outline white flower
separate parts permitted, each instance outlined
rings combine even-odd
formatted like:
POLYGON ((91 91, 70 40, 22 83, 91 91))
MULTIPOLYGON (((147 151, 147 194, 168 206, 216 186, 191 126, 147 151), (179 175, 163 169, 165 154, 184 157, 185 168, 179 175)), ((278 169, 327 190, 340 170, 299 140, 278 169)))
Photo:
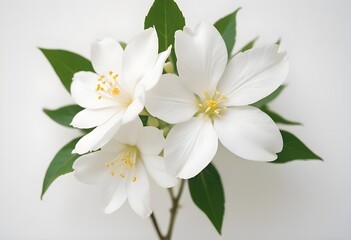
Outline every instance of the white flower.
POLYGON ((152 127, 143 127, 139 118, 138 118, 121 127, 113 139, 109 142, 99 151, 82 156, 73 163, 74 174, 80 181, 90 184, 99 184, 104 188, 105 213, 111 213, 118 209, 127 199, 132 209, 138 214, 143 217, 149 216, 152 212, 150 203, 149 182, 147 173, 161 186, 166 188, 175 186, 178 182, 177 179, 167 173, 163 158, 159 156, 164 146, 164 138, 162 133, 159 129, 152 127))
POLYGON ((137 36, 128 44, 124 51, 118 42, 109 38, 104 39, 93 44, 91 51, 91 59, 93 67, 96 73, 90 72, 79 72, 74 75, 71 87, 71 94, 76 103, 85 108, 75 116, 71 124, 72 126, 83 129, 96 127, 94 130, 82 138, 77 144, 73 152, 81 154, 98 149, 110 140, 114 135, 121 125, 126 123, 137 117, 144 107, 145 95, 145 91, 147 91, 156 85, 162 73, 164 63, 170 53, 170 48, 158 55, 158 41, 157 34, 154 28, 149 28, 137 36))
POLYGON ((216 153, 219 139, 222 144, 233 153, 245 159, 261 161, 271 161, 277 158, 276 153, 282 151, 282 138, 278 128, 271 118, 257 108, 248 105, 252 104, 270 94, 281 85, 287 75, 289 66, 286 53, 279 53, 277 44, 244 52, 237 55, 231 59, 227 66, 228 58, 225 44, 219 33, 212 25, 201 23, 193 31, 187 28, 182 31, 177 31, 175 37, 175 47, 179 77, 171 74, 163 75, 157 86, 146 95, 146 108, 153 115, 172 124, 176 124, 169 133, 166 142, 164 153, 167 168, 178 177, 187 179, 196 175, 210 163, 216 153))

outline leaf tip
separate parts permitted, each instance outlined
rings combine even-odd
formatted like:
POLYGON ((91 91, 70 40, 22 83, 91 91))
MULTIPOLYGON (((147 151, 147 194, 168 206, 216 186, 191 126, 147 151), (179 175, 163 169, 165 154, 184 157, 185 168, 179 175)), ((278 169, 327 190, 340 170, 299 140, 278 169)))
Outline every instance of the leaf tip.
POLYGON ((217 227, 216 228, 216 229, 219 235, 222 235, 222 225, 217 227))
POLYGON ((39 49, 45 56, 45 53, 48 49, 40 47, 37 47, 38 51, 39 49))
POLYGON ((42 110, 49 118, 54 119, 52 117, 52 113, 53 111, 49 109, 45 108, 42 109, 42 110))
POLYGON ((40 196, 40 200, 43 201, 43 198, 45 193, 47 189, 45 186, 45 182, 43 182, 42 190, 40 196))

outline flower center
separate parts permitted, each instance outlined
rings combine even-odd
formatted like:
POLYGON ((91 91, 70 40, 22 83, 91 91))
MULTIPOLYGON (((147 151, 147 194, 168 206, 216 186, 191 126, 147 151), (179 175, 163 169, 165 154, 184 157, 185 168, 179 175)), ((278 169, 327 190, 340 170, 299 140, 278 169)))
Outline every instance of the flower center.
POLYGON ((137 179, 134 172, 137 161, 139 157, 139 151, 137 147, 133 146, 126 145, 126 148, 113 160, 109 162, 105 163, 105 167, 109 170, 110 175, 113 177, 117 175, 121 178, 124 179, 129 172, 134 175, 133 176, 133 181, 134 183, 137 179))
POLYGON ((98 96, 99 101, 101 99, 103 95, 113 97, 113 98, 119 95, 120 93, 120 87, 117 79, 119 75, 118 74, 114 74, 113 71, 109 71, 108 75, 102 75, 98 78, 97 82, 98 82, 95 90, 101 94, 98 96))
POLYGON ((199 106, 199 111, 207 115, 211 118, 215 117, 221 117, 222 112, 226 110, 228 108, 222 104, 227 100, 227 97, 222 93, 221 93, 216 89, 214 89, 211 95, 208 91, 204 92, 204 96, 206 96, 202 99, 199 99, 198 108, 199 106))

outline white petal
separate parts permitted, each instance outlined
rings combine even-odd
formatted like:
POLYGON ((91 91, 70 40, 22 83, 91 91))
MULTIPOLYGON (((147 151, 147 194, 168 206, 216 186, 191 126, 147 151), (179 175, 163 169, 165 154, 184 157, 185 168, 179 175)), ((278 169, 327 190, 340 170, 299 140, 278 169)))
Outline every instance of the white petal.
POLYGON ((161 76, 159 83, 151 90, 147 93, 146 100, 145 104, 147 109, 152 115, 157 117, 169 123, 174 124, 186 121, 190 119, 197 111, 196 104, 196 100, 194 94, 183 85, 178 76, 171 74, 166 74, 161 76))
POLYGON ((145 170, 144 166, 142 162, 138 162, 136 166, 135 172, 135 176, 132 174, 130 174, 130 178, 128 182, 127 183, 128 200, 131 207, 137 214, 143 217, 147 217, 151 214, 152 210, 151 208, 150 193, 150 189, 148 177, 145 170), (136 180, 134 181, 133 177, 136 177, 136 180))
POLYGON ((106 38, 96 42, 92 45, 91 50, 91 59, 94 70, 100 75, 104 75, 110 71, 120 74, 121 72, 122 64, 123 50, 118 42, 111 38, 106 38))
POLYGON ((127 147, 126 146, 113 138, 101 148, 102 151, 107 152, 111 152, 115 153, 116 156, 123 150, 127 147))
POLYGON ((126 200, 127 199, 126 182, 125 180, 122 180, 118 177, 107 176, 107 177, 112 179, 106 179, 109 183, 106 189, 105 190, 104 197, 104 201, 106 206, 104 211, 107 215, 108 214, 112 213, 121 207, 126 200))
POLYGON ((142 84, 139 84, 135 89, 134 98, 132 102, 129 105, 123 117, 123 124, 127 123, 130 121, 134 120, 138 115, 144 108, 145 102, 145 93, 144 88, 142 84))
POLYGON ((192 31, 185 27, 183 31, 177 31, 175 35, 175 50, 177 57, 177 64, 179 75, 186 86, 192 91, 202 96, 205 91, 212 90, 216 87, 218 82, 222 75, 226 66, 228 59, 226 47, 223 39, 215 27, 210 24, 205 23, 201 23, 192 31))
POLYGON ((146 91, 147 91, 153 88, 158 82, 162 74, 164 65, 167 58, 169 57, 171 50, 172 47, 170 45, 167 50, 159 54, 157 59, 154 65, 144 76, 141 81, 144 86, 146 91))
POLYGON ((166 166, 169 171, 177 177, 187 179, 195 176, 209 164, 213 158, 217 150, 218 144, 218 138, 211 122, 209 119, 205 120, 203 115, 199 115, 199 116, 188 121, 174 126, 167 136, 164 154, 166 166))
POLYGON ((243 53, 238 54, 230 61, 226 70, 222 78, 219 83, 218 88, 219 91, 224 93, 229 98, 225 105, 232 106, 239 106, 251 104, 267 96, 279 87, 285 79, 288 73, 289 65, 286 52, 278 53, 278 45, 270 45, 270 46, 249 50, 243 53))
POLYGON ((222 118, 215 119, 214 123, 215 129, 222 144, 229 150, 240 157, 251 160, 262 161, 274 161, 277 157, 276 153, 282 151, 283 144, 282 137, 277 126, 270 117, 257 108, 249 106, 237 107, 230 108, 223 114, 222 118))
POLYGON ((162 131, 154 127, 143 127, 140 132, 139 137, 137 142, 137 146, 140 152, 147 155, 157 155, 163 150, 165 141, 162 131))
POLYGON ((71 123, 72 126, 76 128, 85 129, 95 127, 104 123, 110 119, 116 112, 115 108, 108 107, 110 108, 96 109, 85 109, 76 114, 73 119, 71 123))
POLYGON ((163 157, 157 156, 152 156, 142 155, 142 158, 146 168, 149 174, 154 180, 156 183, 162 187, 167 188, 173 187, 178 184, 178 182, 177 178, 171 175, 171 174, 167 172, 165 164, 163 157))
POLYGON ((97 109, 109 107, 118 106, 119 103, 110 99, 104 98, 99 99, 99 95, 96 90, 98 75, 94 73, 90 72, 86 72, 80 71, 82 72, 75 73, 73 77, 73 81, 71 85, 71 94, 75 102, 79 105, 85 108, 93 109, 97 109))
POLYGON ((132 146, 136 145, 139 137, 139 135, 143 127, 142 123, 139 117, 134 120, 126 124, 122 125, 120 129, 118 130, 113 139, 119 142, 120 143, 128 145, 132 145, 132 146))
POLYGON ((123 67, 122 71, 121 83, 124 87, 124 88, 130 92, 133 92, 133 89, 142 78, 145 73, 153 66, 158 56, 158 40, 156 31, 153 27, 145 30, 140 34, 136 36, 133 40, 128 43, 125 49, 123 57, 123 67))
POLYGON ((78 180, 84 183, 91 184, 96 184, 100 182, 107 173, 107 171, 104 165, 105 162, 112 160, 115 156, 116 158, 116 153, 108 153, 100 151, 92 153, 80 157, 73 163, 74 175, 78 180))
POLYGON ((76 145, 75 148, 72 153, 74 153, 83 154, 87 152, 96 150, 98 149, 107 143, 115 134, 120 127, 121 125, 123 115, 124 111, 121 111, 113 116, 112 118, 103 124, 97 127, 92 131, 80 139, 76 145))

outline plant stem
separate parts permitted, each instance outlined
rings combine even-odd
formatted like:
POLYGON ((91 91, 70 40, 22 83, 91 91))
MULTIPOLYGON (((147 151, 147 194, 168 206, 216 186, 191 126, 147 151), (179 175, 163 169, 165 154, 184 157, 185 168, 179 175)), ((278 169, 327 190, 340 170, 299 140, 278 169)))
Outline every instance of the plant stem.
POLYGON ((151 219, 154 227, 160 240, 171 240, 176 217, 179 206, 179 202, 183 192, 185 184, 185 180, 181 180, 181 182, 178 193, 175 197, 173 190, 174 189, 168 189, 170 196, 172 204, 172 206, 170 210, 170 219, 167 234, 163 235, 157 222, 156 218, 154 214, 151 214, 151 219))
POLYGON ((154 227, 157 233, 157 234, 160 239, 161 240, 165 239, 164 238, 161 232, 159 227, 155 216, 153 212, 151 215, 151 219, 154 227))

